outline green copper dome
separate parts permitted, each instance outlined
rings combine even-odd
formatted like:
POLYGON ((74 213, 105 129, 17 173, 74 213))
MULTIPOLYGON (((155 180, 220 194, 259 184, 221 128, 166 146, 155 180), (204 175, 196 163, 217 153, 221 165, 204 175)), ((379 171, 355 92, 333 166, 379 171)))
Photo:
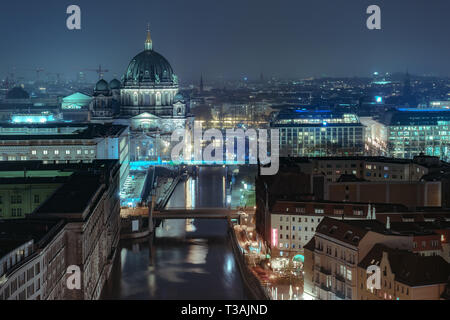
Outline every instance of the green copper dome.
POLYGON ((145 50, 132 59, 128 66, 126 74, 124 76, 124 85, 144 82, 151 83, 173 83, 174 77, 172 68, 168 61, 160 54, 152 50, 145 50))
POLYGON ((109 84, 109 88, 112 90, 116 89, 120 89, 121 85, 120 81, 116 79, 113 79, 109 84))
POLYGON ((95 87, 95 91, 100 92, 108 92, 109 90, 109 86, 107 82, 103 79, 102 79, 97 82, 95 87))

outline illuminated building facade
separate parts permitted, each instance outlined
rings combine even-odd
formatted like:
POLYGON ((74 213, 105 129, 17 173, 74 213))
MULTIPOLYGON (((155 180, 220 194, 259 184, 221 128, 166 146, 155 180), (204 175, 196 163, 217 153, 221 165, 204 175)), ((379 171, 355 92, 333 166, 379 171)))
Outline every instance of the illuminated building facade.
POLYGON ((280 131, 280 156, 287 156, 297 157, 308 156, 324 156, 339 155, 343 156, 364 155, 364 127, 360 122, 358 116, 354 114, 344 114, 332 112, 328 110, 311 111, 298 109, 285 112, 280 112, 276 118, 271 124, 271 128, 278 128, 280 131))
POLYGON ((397 158, 410 158, 422 154, 438 157, 445 161, 450 160, 450 109, 421 109, 399 108, 394 111, 387 112, 381 119, 377 120, 376 126, 381 130, 372 130, 371 135, 366 139, 379 145, 381 153, 385 152, 390 156, 397 158), (383 132, 379 137, 377 132, 383 132))
POLYGON ((153 45, 149 30, 147 30, 147 37, 144 50, 132 59, 123 78, 123 84, 121 88, 121 113, 126 116, 135 116, 145 112, 161 117, 185 117, 186 113, 185 104, 177 98, 178 88, 178 79, 173 70, 169 62, 161 55, 153 50, 153 45))
POLYGON ((118 159, 121 165, 121 184, 125 181, 129 171, 129 128, 121 125, 102 124, 62 123, 32 124, 14 124, 6 123, 0 125, 0 161, 13 161, 42 160, 46 162, 68 163, 73 162, 91 162, 96 159, 118 159))

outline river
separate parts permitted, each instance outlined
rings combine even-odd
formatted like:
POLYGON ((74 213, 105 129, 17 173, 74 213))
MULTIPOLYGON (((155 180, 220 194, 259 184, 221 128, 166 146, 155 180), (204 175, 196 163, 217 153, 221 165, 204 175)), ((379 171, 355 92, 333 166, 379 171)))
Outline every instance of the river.
MULTIPOLYGON (((227 232, 227 222, 223 220, 201 219, 192 220, 181 219, 179 220, 166 220, 156 229, 153 239, 146 239, 121 242, 110 279, 106 284, 102 295, 104 299, 202 299, 208 300, 215 299, 247 299, 240 274, 232 252, 227 232)), ((199 169, 198 176, 181 183, 177 186, 167 205, 168 209, 184 207, 193 208, 224 207, 226 200, 226 168, 218 167, 203 167, 199 169)))

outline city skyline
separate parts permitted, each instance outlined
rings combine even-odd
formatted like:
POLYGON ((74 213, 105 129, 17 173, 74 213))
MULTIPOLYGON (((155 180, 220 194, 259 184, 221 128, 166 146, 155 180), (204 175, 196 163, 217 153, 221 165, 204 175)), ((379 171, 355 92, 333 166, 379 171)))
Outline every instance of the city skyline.
MULTIPOLYGON (((381 0, 376 3, 381 7, 381 30, 367 30, 366 25, 368 1, 347 1, 343 3, 331 3, 327 1, 285 1, 275 4, 264 1, 255 6, 252 2, 212 3, 205 1, 184 2, 186 1, 156 2, 134 1, 124 4, 101 1, 91 2, 78 0, 77 4, 81 9, 81 30, 68 30, 65 25, 67 4, 44 1, 37 3, 22 1, 6 4, 0 15, 0 35, 9 48, 0 52, 0 74, 2 78, 13 72, 33 78, 38 68, 44 69, 41 76, 47 73, 62 73, 67 79, 73 79, 79 71, 96 68, 100 64, 109 71, 104 78, 121 77, 127 67, 122 63, 131 55, 142 48, 146 27, 149 22, 155 50, 165 56, 177 72, 182 81, 198 80, 201 74, 207 79, 237 79, 241 78, 258 79, 261 73, 268 78, 351 77, 367 76, 375 72, 407 72, 420 75, 449 76, 450 70, 446 58, 450 52, 450 45, 444 38, 450 23, 444 14, 450 10, 450 3, 438 0, 429 6, 426 1, 397 1, 393 3, 381 0)), ((96 79, 95 73, 87 73, 88 79, 96 79)))
POLYGON ((35 2, 20 0, 4 3, 0 12, 0 35, 4 45, 0 51, 0 300, 117 300, 172 301, 164 317, 171 319, 187 316, 259 316, 274 317, 282 315, 270 300, 294 300, 296 309, 309 305, 308 300, 450 300, 450 44, 448 40, 450 1, 400 0, 299 0, 162 1, 132 0, 126 2, 78 0, 74 3, 46 0, 35 2), (234 304, 236 300, 253 300, 234 304))

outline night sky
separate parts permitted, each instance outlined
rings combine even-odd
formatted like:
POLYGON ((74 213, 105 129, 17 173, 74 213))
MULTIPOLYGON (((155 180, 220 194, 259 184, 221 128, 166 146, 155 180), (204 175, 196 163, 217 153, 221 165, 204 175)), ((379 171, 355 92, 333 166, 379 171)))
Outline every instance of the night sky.
MULTIPOLYGON (((0 79, 15 66, 19 75, 35 76, 31 69, 42 66, 44 75, 49 72, 62 72, 66 78, 75 78, 77 71, 102 65, 111 71, 104 76, 110 80, 115 74, 120 78, 132 57, 143 50, 147 22, 150 22, 154 49, 167 58, 181 80, 197 80, 202 72, 205 78, 236 78, 246 76, 257 79, 262 71, 266 77, 366 76, 373 72, 403 72, 407 69, 414 74, 450 75, 450 0, 223 0, 75 0, 71 1, 57 0, 2 0, 0 11, 0 79), (82 30, 69 31, 66 27, 66 8, 72 4, 80 5, 82 15, 82 30), (366 25, 366 8, 374 3, 381 7, 382 30, 367 30, 366 25)), ((96 73, 89 73, 89 79, 96 79, 96 73)))

